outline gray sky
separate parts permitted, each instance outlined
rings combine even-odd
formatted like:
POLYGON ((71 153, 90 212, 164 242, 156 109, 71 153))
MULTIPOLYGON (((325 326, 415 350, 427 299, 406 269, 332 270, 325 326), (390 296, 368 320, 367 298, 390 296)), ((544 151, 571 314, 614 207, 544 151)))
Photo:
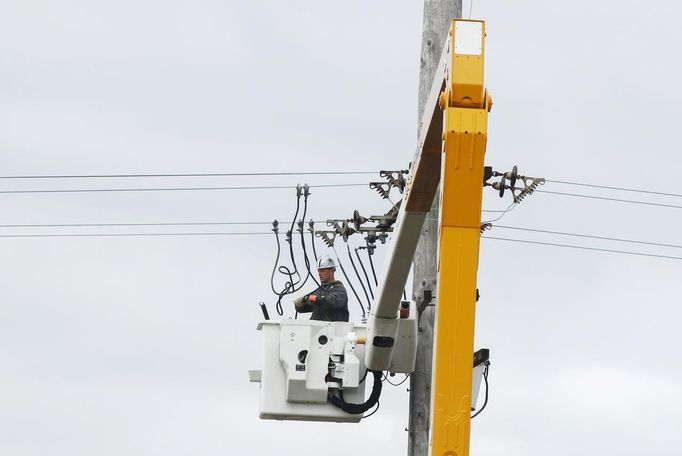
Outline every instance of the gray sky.
MULTIPOLYGON (((331 2, 155 2, 4 1, 0 7, 0 175, 361 170, 406 168, 415 148, 416 101, 422 6, 421 1, 331 2)), ((274 303, 268 284, 276 248, 270 235, 101 238, 0 238, 0 453, 14 455, 346 454, 351 451, 405 454, 408 392, 386 385, 378 414, 356 425, 260 421, 258 417, 258 387, 247 382, 246 370, 261 366, 258 300, 274 303)), ((682 400, 680 261, 482 240, 476 345, 492 349, 490 405, 472 425, 472 455, 677 454, 682 400)), ((473 17, 487 20, 487 84, 495 103, 490 118, 487 162, 502 171, 517 163, 523 173, 553 179, 681 193, 676 181, 682 169, 678 143, 682 36, 678 22, 682 7, 677 2, 573 2, 569 8, 555 2, 478 2, 473 5, 473 17)), ((287 220, 292 217, 296 199, 290 190, 53 194, 1 194, 0 224, 287 220)), ((500 220, 503 225, 608 236, 680 245, 680 209, 536 194, 500 220)), ((279 185, 367 182, 369 176, 112 180, 0 181, 1 189, 279 185)), ((390 207, 367 188, 314 188, 308 217, 320 219, 384 212, 390 207)), ((98 228, 0 228, 0 234, 140 232, 268 231, 267 225, 242 227, 98 228)), ((678 256, 681 249, 611 243, 494 229, 489 235, 678 256)), ((547 184, 544 189, 680 205, 681 199, 547 184)), ((500 209, 509 204, 488 191, 484 208, 500 209)), ((352 318, 359 319, 359 307, 351 302, 352 318)))

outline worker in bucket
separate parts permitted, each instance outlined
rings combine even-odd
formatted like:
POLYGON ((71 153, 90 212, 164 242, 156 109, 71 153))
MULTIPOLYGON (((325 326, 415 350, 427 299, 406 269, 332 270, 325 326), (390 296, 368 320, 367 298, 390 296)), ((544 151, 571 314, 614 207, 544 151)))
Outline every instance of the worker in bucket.
POLYGON ((302 313, 308 313, 312 312, 311 320, 332 321, 349 321, 348 299, 345 287, 340 281, 335 280, 336 263, 334 259, 327 255, 323 255, 318 259, 317 264, 318 273, 321 284, 318 288, 310 293, 297 298, 293 301, 297 312, 302 313))

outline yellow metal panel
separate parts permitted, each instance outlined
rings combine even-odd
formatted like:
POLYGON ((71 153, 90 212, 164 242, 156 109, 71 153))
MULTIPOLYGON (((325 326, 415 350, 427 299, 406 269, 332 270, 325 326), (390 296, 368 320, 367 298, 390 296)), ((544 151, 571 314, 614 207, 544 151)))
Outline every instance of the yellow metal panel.
POLYGON ((436 314, 436 324, 434 334, 434 370, 432 378, 432 432, 431 455, 465 456, 469 453, 474 328, 476 281, 480 233, 478 229, 466 228, 442 227, 440 240, 439 271, 436 314))
MULTIPOLYGON (((481 42, 457 47, 457 21, 453 21, 452 61, 448 77, 449 96, 444 98, 443 153, 441 164, 441 217, 439 251, 437 304, 435 321, 431 419, 432 427, 430 455, 443 456, 469 456, 471 402, 474 341, 477 271, 478 266, 484 161, 487 138, 487 123, 488 115, 483 78, 483 32, 479 33, 481 42), (457 48, 468 54, 456 55, 457 48)), ((468 30, 485 30, 483 24, 468 30)))
POLYGON ((478 21, 455 20, 451 29, 451 51, 452 59, 451 76, 449 81, 450 101, 452 106, 469 106, 477 108, 483 107, 485 96, 484 82, 485 26, 484 22, 478 21), (481 31, 480 42, 480 54, 478 55, 469 53, 465 54, 458 54, 456 45, 459 39, 463 39, 464 33, 460 31, 463 25, 469 25, 471 24, 480 24, 481 31))
POLYGON ((456 205, 457 210, 442 210, 441 215, 443 225, 480 228, 481 201, 484 166, 483 161, 487 140, 487 124, 488 112, 484 109, 447 108, 445 113, 444 140, 447 145, 443 161, 447 161, 448 165, 442 164, 441 182, 445 184, 442 188, 442 197, 445 203, 456 205), (478 189, 478 197, 470 194, 473 189, 478 189))

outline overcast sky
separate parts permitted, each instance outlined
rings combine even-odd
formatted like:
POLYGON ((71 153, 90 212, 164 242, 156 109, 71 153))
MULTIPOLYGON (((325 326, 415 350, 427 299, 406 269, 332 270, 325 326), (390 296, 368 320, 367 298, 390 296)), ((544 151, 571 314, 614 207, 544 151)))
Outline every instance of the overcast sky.
MULTIPOLYGON (((275 1, 5 1, 0 2, 0 175, 312 171, 401 169, 407 167, 415 149, 422 1, 279 2, 275 1)), ((274 304, 269 282, 276 251, 273 235, 237 236, 80 237, 0 238, 0 455, 167 455, 281 454, 286 455, 406 454, 407 386, 385 388, 378 414, 358 424, 276 422, 258 420, 258 385, 248 383, 247 370, 261 367, 258 301, 274 304)), ((680 320, 682 261, 491 240, 481 240, 476 346, 491 348, 490 404, 472 424, 472 455, 677 454, 682 443, 682 366, 680 320)), ((552 179, 681 194, 679 140, 681 4, 670 1, 495 2, 482 0, 473 4, 473 17, 487 20, 486 78, 495 103, 490 118, 487 163, 502 172, 516 163, 524 174, 552 179)), ((285 221, 292 218, 296 199, 293 190, 261 190, 0 194, 0 224, 32 224, 285 221)), ((681 245, 682 198, 548 184, 543 189, 679 206, 675 208, 543 194, 533 195, 498 222, 503 225, 681 245)), ((0 180, 1 190, 366 183, 371 175, 219 178, 0 180)), ((391 205, 366 187, 314 188, 307 219, 348 218, 356 208, 364 214, 383 214, 391 205)), ((0 234, 267 232, 268 225, 145 227, 0 227, 0 234)), ((487 235, 681 257, 681 250, 493 228, 487 235)), ((500 210, 509 204, 486 190, 484 209, 500 210)), ((359 305, 351 301, 351 319, 360 319, 359 305)), ((376 252, 379 268, 386 248, 376 252)))

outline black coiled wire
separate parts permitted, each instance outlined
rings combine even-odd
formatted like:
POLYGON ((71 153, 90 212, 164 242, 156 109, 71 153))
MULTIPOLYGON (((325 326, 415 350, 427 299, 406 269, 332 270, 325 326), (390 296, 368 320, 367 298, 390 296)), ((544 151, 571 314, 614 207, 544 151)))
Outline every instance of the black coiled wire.
MULTIPOLYGON (((307 253, 303 228, 303 221, 306 218, 309 192, 307 184, 303 189, 304 203, 302 219, 298 222, 298 229, 300 236, 306 270, 306 274, 303 278, 298 269, 293 249, 294 226, 296 226, 297 218, 300 211, 301 186, 297 185, 297 195, 296 210, 292 220, 290 229, 286 234, 286 241, 289 245, 289 250, 291 262, 293 266, 293 270, 284 265, 279 265, 281 253, 281 245, 279 239, 278 223, 275 219, 273 223, 273 231, 275 235, 277 247, 277 253, 274 267, 271 276, 271 288, 274 294, 277 295, 276 310, 278 315, 283 316, 282 299, 287 295, 292 294, 300 290, 310 277, 319 286, 318 282, 311 271, 310 264, 310 260, 307 253), (274 277, 276 271, 285 276, 286 280, 283 288, 279 291, 275 289, 274 282, 274 277)), ((317 257, 314 244, 314 232, 311 230, 313 237, 312 243, 316 259, 317 257)), ((298 311, 294 317, 297 318, 298 311)))

